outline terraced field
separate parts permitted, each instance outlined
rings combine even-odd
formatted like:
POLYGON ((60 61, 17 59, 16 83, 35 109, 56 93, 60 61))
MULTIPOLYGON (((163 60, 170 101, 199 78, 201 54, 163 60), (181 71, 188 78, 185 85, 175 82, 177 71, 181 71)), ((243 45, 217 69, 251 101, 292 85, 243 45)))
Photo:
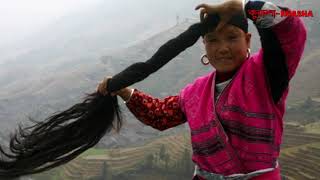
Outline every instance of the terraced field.
MULTIPOLYGON (((114 175, 120 174, 124 172, 136 169, 136 167, 142 164, 147 156, 153 154, 151 155, 157 156, 160 151, 161 146, 164 146, 168 155, 169 153, 170 160, 168 166, 173 166, 175 162, 179 161, 182 157, 181 155, 184 153, 185 149, 190 150, 191 148, 189 143, 190 139, 184 134, 179 134, 181 135, 170 136, 158 139, 152 142, 146 144, 146 146, 121 149, 115 149, 107 150, 104 154, 90 155, 84 156, 86 157, 79 158, 64 166, 63 165, 63 170, 65 178, 72 180, 89 179, 100 174, 103 162, 106 162, 109 171, 114 175)), ((164 166, 164 162, 159 162, 157 166, 164 166)))
POLYGON ((280 156, 280 160, 281 172, 283 179, 294 180, 314 180, 319 179, 320 175, 319 168, 320 170, 320 135, 316 134, 304 133, 302 128, 287 125, 285 129, 284 142, 282 147, 282 151, 280 156))
POLYGON ((319 179, 320 175, 319 168, 320 170, 320 148, 318 147, 313 147, 312 145, 303 148, 299 148, 292 152, 288 153, 283 153, 281 156, 280 161, 282 169, 282 172, 284 179, 290 179, 288 180, 295 179, 306 179, 315 180, 319 179))
MULTIPOLYGON (((181 134, 177 135, 169 136, 159 138, 148 143, 143 146, 117 149, 102 150, 92 149, 85 153, 80 157, 60 168, 58 179, 69 180, 88 180, 101 174, 104 161, 108 170, 114 176, 120 175, 125 172, 133 172, 144 163, 147 156, 159 157, 160 150, 162 146, 166 149, 166 152, 169 156, 169 161, 167 165, 174 170, 175 164, 183 158, 183 154, 186 150, 190 152, 191 148, 189 135, 185 134, 181 134)), ((320 135, 318 134, 305 133, 301 127, 286 124, 284 132, 284 136, 280 159, 281 174, 283 179, 294 180, 312 180, 319 179, 320 175, 320 135)), ((137 174, 138 179, 145 179, 151 175, 149 174, 137 174)), ((161 167, 165 166, 164 161, 157 161, 156 166, 161 167)), ((152 179, 173 179, 171 178, 160 178, 159 173, 152 179)))

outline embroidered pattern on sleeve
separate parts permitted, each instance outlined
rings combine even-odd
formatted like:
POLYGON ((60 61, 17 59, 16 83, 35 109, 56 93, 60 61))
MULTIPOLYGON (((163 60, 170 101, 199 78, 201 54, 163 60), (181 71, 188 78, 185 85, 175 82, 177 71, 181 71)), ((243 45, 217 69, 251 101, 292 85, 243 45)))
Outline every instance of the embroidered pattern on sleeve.
POLYGON ((134 115, 137 119, 143 123, 161 131, 178 125, 182 124, 186 122, 186 118, 180 107, 179 102, 179 96, 168 96, 162 100, 151 96, 144 93, 136 89, 135 89, 130 99, 126 104, 128 108, 134 115))

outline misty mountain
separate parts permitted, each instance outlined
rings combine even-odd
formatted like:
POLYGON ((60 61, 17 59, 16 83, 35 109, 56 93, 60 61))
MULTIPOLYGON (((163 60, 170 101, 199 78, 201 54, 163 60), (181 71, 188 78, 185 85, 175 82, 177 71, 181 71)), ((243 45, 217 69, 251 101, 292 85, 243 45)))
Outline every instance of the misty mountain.
MULTIPOLYGON (((4 54, 0 56, 8 57, 0 67, 0 107, 1 131, 3 139, 15 128, 18 122, 27 123, 27 115, 37 120, 42 120, 55 112, 63 110, 81 101, 85 94, 94 91, 96 86, 105 76, 117 73, 133 63, 147 60, 164 43, 184 31, 188 26, 197 21, 198 15, 190 13, 199 1, 185 1, 179 0, 171 2, 167 1, 138 1, 143 5, 137 6, 136 2, 123 0, 113 4, 107 1, 92 9, 65 17, 50 26, 45 30, 27 38, 20 44, 0 50, 4 54), (178 25, 176 17, 179 13, 178 25), (115 8, 121 8, 121 13, 115 8)), ((159 98, 171 95, 176 95, 186 84, 191 82, 197 77, 213 70, 211 66, 203 66, 200 62, 200 56, 205 52, 200 38, 198 43, 181 54, 156 73, 152 75, 142 82, 136 84, 132 86, 159 98)), ((313 19, 305 19, 308 28, 309 38, 304 58, 293 81, 288 102, 293 103, 305 100, 308 96, 319 97, 320 84, 317 78, 320 67, 318 57, 319 41, 318 36, 319 20, 317 16, 313 19)), ((155 136, 158 132, 139 123, 126 109, 122 104, 126 118, 126 122, 124 128, 119 135, 107 137, 99 144, 103 146, 110 146, 125 145, 129 142, 142 142, 141 140, 155 136)), ((253 32, 252 47, 252 52, 256 52, 260 47, 259 38, 252 24, 248 27, 253 32)), ((309 1, 305 4, 296 2, 291 2, 294 7, 312 8, 309 1)), ((171 133, 180 129, 178 128, 161 133, 171 133)))
MULTIPOLYGON (((0 104, 1 132, 6 137, 16 128, 18 123, 29 124, 28 117, 34 118, 36 120, 42 120, 55 112, 63 110, 76 103, 80 102, 86 93, 93 92, 97 84, 104 76, 113 74, 122 69, 112 66, 104 65, 100 57, 122 47, 128 47, 164 30, 173 27, 177 22, 176 17, 180 10, 180 22, 185 11, 184 17, 188 17, 186 9, 193 11, 195 4, 186 4, 181 1, 176 1, 169 6, 165 1, 152 2, 144 0, 135 5, 132 1, 118 1, 114 4, 109 1, 104 2, 95 8, 67 16, 59 20, 44 30, 27 38, 18 44, 1 49, 0 84, 0 104), (176 6, 182 3, 184 7, 176 6), (117 8, 121 8, 120 12, 117 8)), ((147 59, 135 59, 142 62, 147 59)), ((135 128, 131 130, 135 135, 135 128)), ((126 61, 134 59, 127 58, 126 61)))
MULTIPOLYGON (((0 48, 0 87, 0 118, 2 119, 1 126, 3 129, 15 127, 16 123, 21 121, 25 122, 27 116, 32 116, 36 118, 45 117, 49 114, 67 108, 80 100, 86 92, 92 92, 95 88, 97 84, 104 76, 113 74, 121 70, 111 66, 101 66, 101 62, 100 57, 110 54, 118 49, 122 49, 131 46, 173 26, 179 21, 183 21, 187 17, 193 17, 198 18, 198 13, 192 9, 200 2, 195 0, 186 2, 181 0, 170 2, 168 0, 162 1, 150 1, 144 0, 137 2, 125 0, 118 1, 104 1, 99 5, 95 7, 63 17, 42 31, 37 33, 14 45, 0 48)), ((136 59, 144 62, 146 59, 136 59)), ((135 60, 127 58, 126 60, 135 60)))
POLYGON ((39 32, 27 37, 22 41, 17 44, 6 47, 0 47, 0 51, 1 63, 5 60, 10 61, 28 61, 31 63, 37 63, 52 60, 49 58, 57 58, 60 56, 66 56, 77 57, 90 54, 96 57, 99 53, 125 46, 129 43, 138 41, 163 30, 175 24, 177 15, 182 18, 187 17, 198 17, 197 13, 193 8, 201 1, 195 0, 186 2, 181 0, 173 1, 165 0, 159 1, 152 1, 142 0, 137 2, 128 0, 121 0, 113 1, 103 1, 98 5, 82 11, 68 15, 58 20, 51 25, 39 32))

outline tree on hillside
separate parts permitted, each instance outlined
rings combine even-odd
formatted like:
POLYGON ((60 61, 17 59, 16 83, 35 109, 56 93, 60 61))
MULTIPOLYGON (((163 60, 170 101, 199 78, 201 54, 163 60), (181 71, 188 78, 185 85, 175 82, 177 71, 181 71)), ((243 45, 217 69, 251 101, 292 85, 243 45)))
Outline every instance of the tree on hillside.
POLYGON ((191 158, 190 150, 186 149, 185 149, 183 153, 179 159, 180 160, 176 161, 175 166, 175 170, 177 173, 178 174, 187 174, 193 171, 194 166, 192 161, 191 158))
POLYGON ((112 176, 111 171, 108 170, 108 166, 107 166, 106 162, 103 162, 102 169, 101 167, 101 172, 100 176, 95 176, 97 177, 90 178, 90 180, 112 180, 112 176))
POLYGON ((302 106, 303 108, 307 109, 312 108, 313 104, 313 102, 310 96, 308 96, 308 97, 304 102, 302 106))
POLYGON ((187 149, 186 148, 182 157, 183 163, 184 161, 184 165, 185 173, 187 173, 193 171, 194 167, 194 165, 191 158, 191 154, 190 150, 187 149))
POLYGON ((159 158, 161 162, 162 160, 165 164, 165 168, 167 171, 169 162, 170 157, 166 150, 165 146, 162 144, 159 151, 159 158))
POLYGON ((159 159, 163 161, 164 161, 166 152, 165 146, 162 144, 159 151, 159 159))
POLYGON ((170 155, 167 153, 166 153, 164 158, 165 164, 165 168, 167 171, 169 167, 170 155))
POLYGON ((153 155, 151 154, 150 154, 146 156, 145 159, 144 164, 145 168, 152 169, 154 166, 154 159, 155 159, 153 155))

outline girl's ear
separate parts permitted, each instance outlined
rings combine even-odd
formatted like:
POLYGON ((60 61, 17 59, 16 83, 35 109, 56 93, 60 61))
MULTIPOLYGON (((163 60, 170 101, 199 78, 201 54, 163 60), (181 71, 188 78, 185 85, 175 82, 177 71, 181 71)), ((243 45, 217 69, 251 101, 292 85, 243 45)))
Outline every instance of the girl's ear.
POLYGON ((245 36, 246 41, 248 49, 249 47, 250 49, 251 39, 252 34, 250 33, 246 33, 245 36))

